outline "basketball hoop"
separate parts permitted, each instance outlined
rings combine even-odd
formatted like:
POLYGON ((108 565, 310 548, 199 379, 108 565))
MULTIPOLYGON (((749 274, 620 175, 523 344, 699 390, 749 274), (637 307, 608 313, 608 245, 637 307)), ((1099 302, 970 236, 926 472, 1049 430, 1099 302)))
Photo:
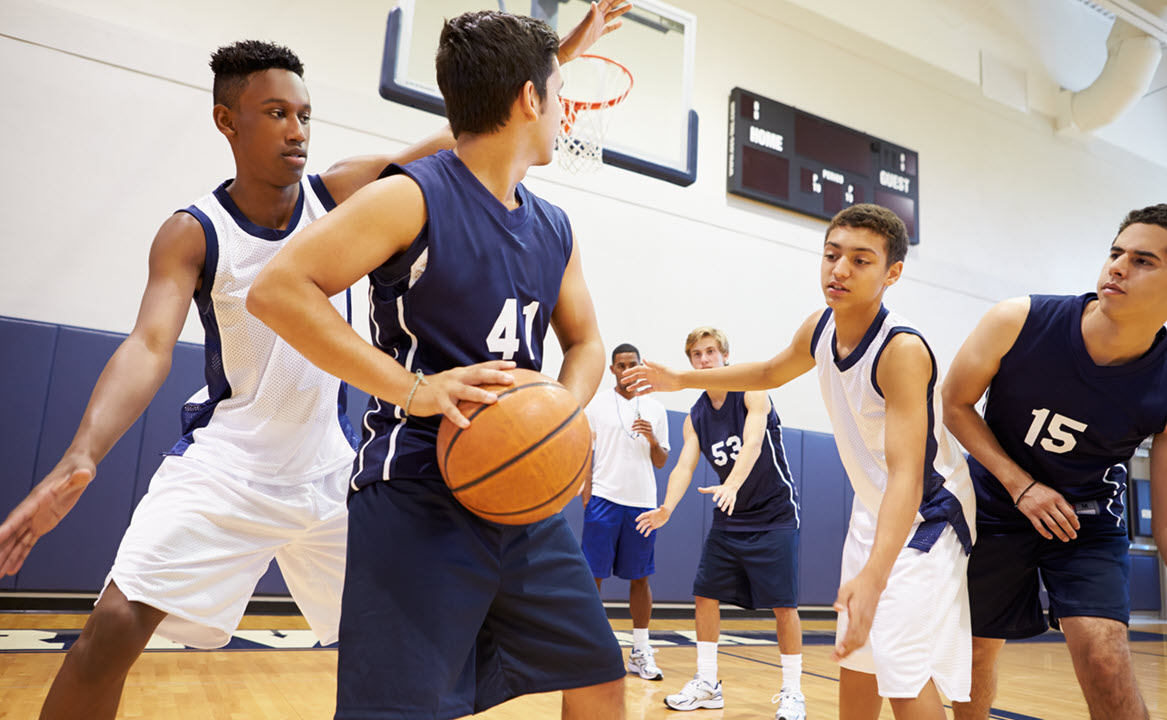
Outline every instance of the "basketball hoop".
POLYGON ((561 94, 560 99, 564 109, 564 118, 557 140, 560 165, 571 172, 578 173, 597 170, 603 163, 603 142, 611 115, 610 110, 626 98, 633 85, 633 76, 627 68, 612 59, 601 56, 584 54, 564 66, 565 86, 573 98, 561 94))

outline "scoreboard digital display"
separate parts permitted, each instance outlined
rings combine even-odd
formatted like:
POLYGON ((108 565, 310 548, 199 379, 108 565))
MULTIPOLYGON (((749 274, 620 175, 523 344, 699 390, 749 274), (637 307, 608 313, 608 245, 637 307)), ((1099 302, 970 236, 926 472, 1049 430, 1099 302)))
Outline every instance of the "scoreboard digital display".
POLYGON ((849 205, 866 202, 888 207, 905 222, 911 244, 919 243, 918 154, 913 151, 736 87, 730 95, 727 189, 730 193, 827 220, 849 205))

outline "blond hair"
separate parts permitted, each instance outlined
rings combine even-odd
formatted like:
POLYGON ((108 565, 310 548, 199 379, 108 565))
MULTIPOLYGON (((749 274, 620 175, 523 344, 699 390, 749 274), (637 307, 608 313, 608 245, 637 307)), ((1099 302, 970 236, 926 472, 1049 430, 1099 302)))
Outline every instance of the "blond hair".
POLYGON ((706 337, 712 337, 717 344, 718 348, 723 355, 728 355, 729 351, 729 344, 726 335, 720 330, 711 326, 701 326, 690 332, 685 341, 685 355, 688 357, 693 346, 702 339, 706 337))

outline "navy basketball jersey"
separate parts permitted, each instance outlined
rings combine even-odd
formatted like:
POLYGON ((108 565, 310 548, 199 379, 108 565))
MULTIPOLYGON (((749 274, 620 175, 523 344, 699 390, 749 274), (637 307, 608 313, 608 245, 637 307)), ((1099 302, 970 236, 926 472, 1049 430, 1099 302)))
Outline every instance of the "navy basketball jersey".
MULTIPOLYGON (((1035 479, 1056 489, 1084 516, 1097 515, 1124 527, 1125 464, 1144 438, 1164 431, 1167 421, 1167 330, 1160 330, 1150 351, 1134 361, 1114 366, 1097 366, 1086 350, 1081 331, 1082 311, 1098 296, 1089 293, 1079 296, 1034 295, 1023 328, 1011 349, 1003 356, 989 389, 984 419, 1008 456, 1035 479)), ((978 498, 978 521, 1028 527, 1032 524, 1015 508, 1008 492, 976 458, 969 460, 978 498)))
MULTIPOLYGON (((797 495, 784 451, 780 422, 771 402, 759 456, 738 493, 732 517, 715 506, 713 527, 730 531, 757 531, 785 527, 798 527, 800 522, 797 495)), ((724 483, 732 470, 744 440, 744 429, 747 411, 743 392, 729 392, 720 408, 714 408, 707 393, 703 393, 690 410, 690 417, 702 453, 724 483)))
MULTIPOLYGON (((370 332, 373 343, 411 372, 420 370, 426 375, 490 360, 512 360, 521 368, 541 370, 543 344, 574 242, 568 218, 561 209, 535 196, 521 184, 515 189, 520 206, 510 211, 490 193, 452 151, 443 151, 401 167, 394 166, 389 174, 404 173, 422 188, 428 220, 406 253, 385 263, 370 274, 370 332)), ((441 416, 405 418, 401 408, 373 396, 362 421, 362 440, 354 466, 353 490, 380 480, 440 477, 434 448, 441 416)))

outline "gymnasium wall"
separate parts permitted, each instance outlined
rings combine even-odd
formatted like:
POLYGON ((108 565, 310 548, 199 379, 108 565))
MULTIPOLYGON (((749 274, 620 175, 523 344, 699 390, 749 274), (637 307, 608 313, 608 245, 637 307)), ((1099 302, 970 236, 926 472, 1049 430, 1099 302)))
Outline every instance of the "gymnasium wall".
MULTIPOLYGON (((555 166, 531 170, 528 186, 570 212, 606 343, 635 342, 648 358, 681 365, 683 337, 696 324, 720 325, 731 337, 731 360, 760 359, 779 351, 802 320, 822 304, 817 275, 824 223, 725 194, 727 94, 736 85, 915 149, 920 153, 921 244, 909 253, 905 278, 888 293, 888 304, 920 324, 944 367, 983 312, 999 299, 1029 292, 1080 292, 1092 289, 1118 221, 1129 208, 1162 201, 1167 169, 1095 139, 1056 139, 1048 116, 1015 112, 982 97, 976 85, 782 0, 763 16, 734 1, 672 0, 699 17, 695 107, 701 118, 698 181, 686 189, 607 167, 593 176, 572 177, 555 166)), ((0 81, 7 111, 0 115, 5 178, 0 198, 0 315, 100 332, 128 333, 137 311, 151 237, 168 214, 203 195, 231 174, 231 155, 211 123, 209 54, 216 46, 246 37, 270 38, 293 47, 305 62, 314 106, 310 172, 322 172, 336 159, 356 154, 393 151, 441 126, 439 118, 380 100, 376 90, 387 3, 301 0, 172 2, 141 0, 0 0, 0 81)), ((807 376, 771 393, 785 424, 819 434, 830 431, 814 379, 807 376)), ((687 392, 659 398, 673 411, 685 411, 697 395, 687 392)), ((193 311, 181 339, 200 344, 202 332, 193 311)), ((554 375, 560 361, 552 342, 546 371, 554 375)), ((633 69, 650 58, 621 58, 633 69)), ((70 392, 85 395, 89 387, 76 381, 70 392)), ((361 317, 363 292, 357 288, 356 316, 361 317)))

